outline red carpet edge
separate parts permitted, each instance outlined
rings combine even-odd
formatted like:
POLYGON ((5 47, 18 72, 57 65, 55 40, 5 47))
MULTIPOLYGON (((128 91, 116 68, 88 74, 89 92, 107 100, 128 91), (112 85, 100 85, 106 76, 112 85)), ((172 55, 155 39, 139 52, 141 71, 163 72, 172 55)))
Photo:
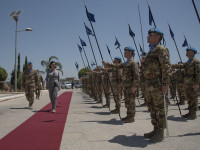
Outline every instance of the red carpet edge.
POLYGON ((4 137, 1 139, 0 144, 0 150, 59 150, 65 125, 70 104, 73 92, 65 92, 59 96, 57 100, 57 104, 56 113, 53 113, 50 111, 51 107, 51 103, 48 104, 35 114, 24 122, 19 126, 4 137))

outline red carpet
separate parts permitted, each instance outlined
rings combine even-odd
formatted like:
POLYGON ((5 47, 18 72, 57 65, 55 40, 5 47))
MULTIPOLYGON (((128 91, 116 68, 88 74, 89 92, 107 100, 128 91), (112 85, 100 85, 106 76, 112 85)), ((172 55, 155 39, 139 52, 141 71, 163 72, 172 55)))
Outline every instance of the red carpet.
POLYGON ((0 150, 59 150, 66 120, 70 103, 72 95, 72 92, 65 92, 58 97, 57 102, 56 114, 50 112, 51 107, 50 103, 43 108, 38 112, 31 117, 3 138, 1 139, 0 144, 0 150))

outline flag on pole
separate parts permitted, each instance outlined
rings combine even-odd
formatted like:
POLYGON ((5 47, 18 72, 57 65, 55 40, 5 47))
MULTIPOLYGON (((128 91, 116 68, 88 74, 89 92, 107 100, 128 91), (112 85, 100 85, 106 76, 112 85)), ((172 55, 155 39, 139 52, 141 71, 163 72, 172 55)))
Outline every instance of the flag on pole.
POLYGON ((182 45, 182 47, 183 47, 187 46, 188 48, 188 44, 187 40, 184 36, 185 39, 182 45))
POLYGON ((94 36, 94 35, 90 29, 85 25, 86 33, 87 35, 91 35, 94 36))
POLYGON ((133 39, 135 36, 135 35, 133 31, 131 29, 130 25, 128 23, 129 29, 129 34, 133 39))
POLYGON ((116 37, 115 46, 117 45, 116 49, 118 49, 120 47, 120 43, 118 41, 116 37))
POLYGON ((170 32, 170 34, 172 38, 173 40, 174 38, 174 34, 169 24, 168 24, 170 32))
POLYGON ((152 13, 149 5, 149 25, 152 25, 153 18, 152 13))
POLYGON ((87 7, 86 8, 86 12, 88 20, 92 22, 95 22, 94 14, 88 12, 87 7))
POLYGON ((81 54, 82 50, 82 49, 80 45, 78 43, 78 47, 81 54))
POLYGON ((110 56, 110 50, 106 44, 107 48, 109 54, 110 56))
POLYGON ((81 45, 83 46, 87 46, 85 42, 86 41, 84 41, 80 38, 81 45))
POLYGON ((79 69, 79 66, 77 62, 75 64, 76 69, 79 69))

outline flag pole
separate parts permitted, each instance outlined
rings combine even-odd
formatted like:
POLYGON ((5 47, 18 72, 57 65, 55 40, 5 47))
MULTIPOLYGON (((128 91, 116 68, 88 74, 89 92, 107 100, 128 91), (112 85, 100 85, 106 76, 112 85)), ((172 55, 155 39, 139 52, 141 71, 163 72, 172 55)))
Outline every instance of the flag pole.
MULTIPOLYGON (((95 37, 95 38, 98 48, 102 61, 103 61, 103 57, 99 46, 95 31, 94 30, 91 20, 88 18, 89 21, 93 31, 93 33, 95 37)), ((110 79, 109 75, 107 73, 109 82, 111 88, 112 94, 113 92, 113 97, 116 104, 117 105, 114 92, 110 79)), ((120 110, 119 106, 117 106, 119 111, 119 116, 121 120, 120 110)), ((85 3, 85 8, 87 13, 88 13, 87 6, 86 8, 86 4, 85 3)))
POLYGON ((144 44, 143 31, 141 19, 140 8, 138 3, 138 9, 140 21, 141 32, 142 38, 143 49, 144 51, 144 44))
MULTIPOLYGON (((110 52, 108 52, 112 62, 113 62, 113 59, 110 52)), ((108 46, 106 45, 108 50, 109 50, 108 46)))
MULTIPOLYGON (((81 44, 83 50, 88 64, 88 67, 91 69, 87 56, 84 49, 83 45, 81 44)), ((81 41, 80 35, 79 37, 80 41, 81 41)))
MULTIPOLYGON (((120 47, 119 45, 120 52, 124 62, 125 62, 125 60, 120 47)), ((115 39, 117 40, 116 36, 115 39)))
POLYGON ((193 5, 198 19, 199 23, 200 23, 200 19, 198 11, 195 4, 194 0, 192 0, 193 5))
MULTIPOLYGON (((85 69, 86 67, 86 66, 81 53, 79 49, 79 51, 83 62, 85 69)), ((79 48, 78 42, 77 45, 79 48)))
MULTIPOLYGON (((90 45, 93 55, 96 65, 97 65, 96 57, 95 56, 93 48, 91 42, 89 35, 87 33, 87 35, 90 45)), ((85 21, 84 23, 85 27, 86 27, 85 21)))

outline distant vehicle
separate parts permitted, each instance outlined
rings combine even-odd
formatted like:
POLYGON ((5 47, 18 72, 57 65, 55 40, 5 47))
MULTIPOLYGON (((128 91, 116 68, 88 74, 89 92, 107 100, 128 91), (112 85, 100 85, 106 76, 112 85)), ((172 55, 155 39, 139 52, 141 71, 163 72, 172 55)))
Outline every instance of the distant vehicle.
POLYGON ((71 89, 71 84, 68 80, 67 82, 62 82, 61 84, 61 88, 64 89, 71 89))
POLYGON ((77 88, 82 88, 82 83, 80 82, 81 83, 76 83, 75 86, 77 88))

